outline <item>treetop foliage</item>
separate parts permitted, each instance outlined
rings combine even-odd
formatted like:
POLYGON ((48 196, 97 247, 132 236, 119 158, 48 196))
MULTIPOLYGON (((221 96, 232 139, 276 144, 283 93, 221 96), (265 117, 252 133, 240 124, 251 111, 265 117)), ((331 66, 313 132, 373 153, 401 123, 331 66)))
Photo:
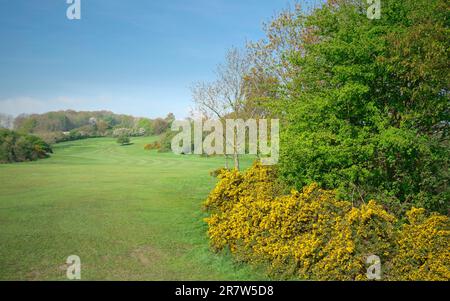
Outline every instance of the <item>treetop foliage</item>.
POLYGON ((49 142, 56 142, 86 138, 90 137, 113 136, 118 136, 118 133, 126 132, 130 136, 155 135, 159 135, 167 131, 175 118, 172 113, 168 114, 166 118, 148 119, 150 118, 141 118, 120 114, 115 114, 109 111, 81 112, 70 110, 65 111, 51 112, 43 114, 21 115, 14 120, 14 129, 23 133, 33 133, 42 137, 49 142))
POLYGON ((286 182, 299 188, 315 182, 327 189, 339 189, 340 194, 346 198, 362 202, 375 197, 395 211, 404 211, 414 205, 446 213, 449 207, 448 168, 449 155, 448 133, 450 121, 449 114, 449 14, 448 2, 443 0, 383 1, 381 19, 372 21, 366 17, 367 3, 361 0, 338 0, 329 2, 307 14, 299 9, 282 13, 268 28, 268 38, 251 46, 263 56, 260 65, 266 72, 277 76, 276 97, 269 101, 268 107, 283 120, 280 171, 286 182))

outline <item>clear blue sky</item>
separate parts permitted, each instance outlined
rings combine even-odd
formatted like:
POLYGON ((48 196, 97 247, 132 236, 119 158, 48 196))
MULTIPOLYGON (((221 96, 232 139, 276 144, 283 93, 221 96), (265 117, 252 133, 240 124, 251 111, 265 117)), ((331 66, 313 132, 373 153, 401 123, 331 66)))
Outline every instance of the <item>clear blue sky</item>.
POLYGON ((68 20, 66 16, 67 0, 0 0, 0 112, 16 115, 20 113, 39 113, 60 109, 93 110, 105 109, 120 113, 151 117, 163 116, 172 111, 179 118, 186 117, 192 104, 189 87, 193 81, 211 79, 216 65, 221 62, 227 49, 231 46, 243 46, 246 40, 255 40, 263 36, 262 24, 292 2, 288 0, 81 0, 81 20, 68 20))

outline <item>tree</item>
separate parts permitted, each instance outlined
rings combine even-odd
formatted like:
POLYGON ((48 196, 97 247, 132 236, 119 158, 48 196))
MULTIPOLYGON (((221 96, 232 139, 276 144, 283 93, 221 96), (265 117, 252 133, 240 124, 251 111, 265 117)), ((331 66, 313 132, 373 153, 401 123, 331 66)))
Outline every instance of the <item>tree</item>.
MULTIPOLYGON (((197 82, 191 87, 192 95, 197 110, 202 114, 202 118, 216 118, 224 124, 225 119, 230 118, 236 119, 240 118, 245 106, 246 100, 246 76, 250 74, 251 64, 248 54, 235 48, 231 48, 226 55, 225 63, 218 66, 216 73, 217 79, 213 82, 197 82)), ((239 169, 239 160, 238 147, 236 137, 233 137, 233 141, 229 141, 229 136, 226 140, 227 144, 232 144, 233 148, 234 168, 239 169)))
POLYGON ((316 181, 325 188, 338 188, 341 194, 357 202, 364 202, 372 198, 381 200, 392 210, 404 211, 413 205, 447 213, 449 207, 448 166, 450 156, 448 144, 449 113, 448 38, 447 8, 445 0, 383 1, 383 12, 380 20, 369 20, 366 15, 367 4, 361 0, 333 0, 306 16, 300 10, 289 18, 282 14, 278 23, 299 35, 296 40, 284 39, 289 43, 296 43, 280 51, 275 61, 286 69, 298 71, 282 73, 277 96, 271 105, 275 113, 282 114, 284 121, 281 136, 280 170, 285 181, 299 187, 316 181))
POLYGON ((129 137, 124 135, 117 137, 117 143, 121 144, 123 147, 123 145, 127 145, 131 142, 129 137))
POLYGON ((137 124, 138 127, 144 129, 146 135, 152 135, 154 134, 153 121, 147 118, 140 118, 137 124))
POLYGON ((168 113, 166 117, 165 118, 165 122, 166 120, 169 125, 169 127, 170 127, 172 123, 176 120, 175 115, 172 113, 168 113))
POLYGON ((167 131, 169 128, 169 124, 167 120, 160 118, 158 118, 153 121, 153 133, 156 135, 160 135, 167 131))
POLYGON ((96 122, 96 124, 97 130, 100 135, 106 135, 107 132, 109 128, 109 124, 107 122, 103 120, 100 120, 96 122))

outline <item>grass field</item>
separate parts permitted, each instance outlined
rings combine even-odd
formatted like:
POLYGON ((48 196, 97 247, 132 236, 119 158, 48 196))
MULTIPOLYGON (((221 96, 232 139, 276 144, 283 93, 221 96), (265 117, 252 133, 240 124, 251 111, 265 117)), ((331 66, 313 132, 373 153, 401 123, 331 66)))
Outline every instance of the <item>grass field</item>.
MULTIPOLYGON (((263 279, 258 273, 247 267, 236 266, 228 256, 214 254, 209 250, 201 204, 215 183, 215 179, 208 175, 210 171, 223 165, 223 158, 204 158, 196 156, 179 156, 143 150, 143 145, 155 138, 134 138, 131 146, 119 146, 113 139, 101 138, 58 144, 54 146, 54 154, 51 158, 35 162, 0 165, 0 280, 66 280, 66 258, 73 254, 81 257, 81 275, 83 280, 252 280, 263 279)), ((249 159, 243 165, 251 164, 249 159)))

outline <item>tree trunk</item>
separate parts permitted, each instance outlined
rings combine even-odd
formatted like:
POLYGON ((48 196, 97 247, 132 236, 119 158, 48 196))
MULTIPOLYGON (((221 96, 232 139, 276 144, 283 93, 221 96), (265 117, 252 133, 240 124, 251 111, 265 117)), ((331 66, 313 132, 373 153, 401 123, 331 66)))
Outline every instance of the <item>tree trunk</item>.
POLYGON ((240 169, 239 154, 238 156, 237 151, 235 151, 234 156, 234 165, 235 169, 239 171, 240 169))
POLYGON ((228 171, 229 168, 228 157, 228 155, 225 155, 225 167, 228 171))

